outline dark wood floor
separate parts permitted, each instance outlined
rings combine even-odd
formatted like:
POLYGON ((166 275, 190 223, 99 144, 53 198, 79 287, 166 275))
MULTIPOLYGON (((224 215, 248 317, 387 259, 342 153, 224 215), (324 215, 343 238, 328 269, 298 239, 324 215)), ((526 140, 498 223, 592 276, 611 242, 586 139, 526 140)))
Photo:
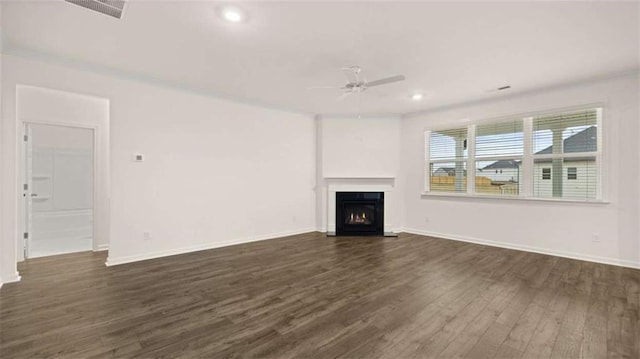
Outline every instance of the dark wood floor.
POLYGON ((640 357, 640 271, 574 260, 406 234, 393 238, 328 238, 318 232, 135 263, 108 268, 104 266, 105 253, 84 253, 29 260, 18 267, 24 281, 5 285, 0 291, 0 358, 37 357, 87 358, 91 357, 172 358, 206 357, 323 358, 444 358, 448 357, 569 358, 640 357))

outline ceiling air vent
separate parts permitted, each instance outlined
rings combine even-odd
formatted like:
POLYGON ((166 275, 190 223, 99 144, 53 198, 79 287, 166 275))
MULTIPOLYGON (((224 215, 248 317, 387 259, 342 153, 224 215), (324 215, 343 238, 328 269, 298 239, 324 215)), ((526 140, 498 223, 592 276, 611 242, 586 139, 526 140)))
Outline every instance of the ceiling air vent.
POLYGON ((511 89, 511 85, 505 85, 496 88, 492 88, 485 91, 485 92, 490 93, 491 93, 508 90, 511 89))
POLYGON ((125 3, 125 0, 64 0, 66 1, 100 13, 114 17, 120 19, 122 15, 125 3))

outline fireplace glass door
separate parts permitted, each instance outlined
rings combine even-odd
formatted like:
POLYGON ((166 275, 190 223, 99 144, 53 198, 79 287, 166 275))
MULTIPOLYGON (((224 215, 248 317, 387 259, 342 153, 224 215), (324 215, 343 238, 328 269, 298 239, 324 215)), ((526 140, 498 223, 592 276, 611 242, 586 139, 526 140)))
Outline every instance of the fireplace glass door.
POLYGON ((344 223, 347 225, 372 225, 375 221, 375 204, 345 204, 344 213, 344 223))
POLYGON ((379 235, 383 235, 384 213, 384 192, 336 192, 336 235, 366 236, 379 235))

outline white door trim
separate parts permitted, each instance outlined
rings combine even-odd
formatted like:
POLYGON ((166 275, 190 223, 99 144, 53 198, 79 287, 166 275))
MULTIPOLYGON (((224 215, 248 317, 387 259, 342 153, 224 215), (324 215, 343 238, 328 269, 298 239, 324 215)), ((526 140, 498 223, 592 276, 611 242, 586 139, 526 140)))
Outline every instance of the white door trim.
POLYGON ((22 133, 25 138, 21 143, 22 153, 21 158, 22 164, 23 186, 29 186, 26 188, 22 187, 23 198, 22 202, 23 206, 22 214, 23 218, 23 223, 22 230, 23 234, 22 239, 22 246, 17 248, 22 248, 23 257, 29 257, 30 254, 31 244, 30 238, 24 236, 25 233, 31 235, 32 231, 32 200, 31 196, 33 183, 32 174, 33 159, 32 130, 28 123, 23 123, 22 128, 22 133))
POLYGON ((3 94, 4 111, 6 116, 3 120, 2 143, 2 150, 0 154, 2 158, 2 213, 1 235, 2 245, 2 282, 7 283, 21 280, 16 263, 22 260, 23 254, 19 247, 22 235, 23 207, 22 194, 23 176, 21 166, 22 145, 20 145, 23 122, 46 123, 66 125, 95 127, 97 168, 100 173, 95 177, 98 182, 98 186, 95 192, 99 209, 94 224, 97 235, 95 239, 100 251, 109 246, 110 170, 110 99, 103 97, 78 92, 49 88, 41 86, 12 83, 3 94), (24 101, 40 107, 25 107, 24 101), (81 116, 86 113, 86 118, 81 116))

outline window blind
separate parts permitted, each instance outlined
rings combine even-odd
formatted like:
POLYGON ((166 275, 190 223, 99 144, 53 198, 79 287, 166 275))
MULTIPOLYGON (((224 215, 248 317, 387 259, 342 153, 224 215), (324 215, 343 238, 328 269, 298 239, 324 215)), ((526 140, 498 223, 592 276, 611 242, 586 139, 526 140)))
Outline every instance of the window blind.
POLYGON ((489 158, 503 156, 522 156, 524 151, 523 132, 523 123, 521 119, 504 122, 477 126, 476 131, 476 158, 489 158))
POLYGON ((432 131, 430 139, 430 156, 431 160, 443 160, 464 159, 468 157, 468 152, 466 144, 467 136, 467 128, 457 128, 459 129, 454 129, 439 131, 432 131))
POLYGON ((533 153, 537 155, 547 154, 594 152, 598 151, 597 144, 597 109, 591 109, 583 111, 536 117, 533 120, 533 153))
POLYGON ((533 197, 594 200, 597 196, 598 174, 598 109, 585 110, 546 115, 533 118, 532 147, 534 165, 533 172, 533 197))
POLYGON ((432 131, 429 140, 429 187, 431 191, 440 192, 466 192, 467 180, 467 165, 466 161, 468 154, 467 128, 458 128, 439 131, 432 131))
POLYGON ((475 171, 476 175, 475 182, 475 192, 481 194, 499 195, 500 196, 507 195, 511 196, 520 194, 521 188, 522 158, 524 152, 523 123, 522 119, 517 119, 476 126, 475 143, 475 171))
POLYGON ((601 138, 602 108, 588 108, 579 110, 550 113, 533 117, 529 116, 441 130, 425 131, 425 158, 426 190, 434 192, 452 192, 498 196, 511 196, 579 200, 601 200, 601 138), (471 186, 467 188, 468 178, 471 186))

